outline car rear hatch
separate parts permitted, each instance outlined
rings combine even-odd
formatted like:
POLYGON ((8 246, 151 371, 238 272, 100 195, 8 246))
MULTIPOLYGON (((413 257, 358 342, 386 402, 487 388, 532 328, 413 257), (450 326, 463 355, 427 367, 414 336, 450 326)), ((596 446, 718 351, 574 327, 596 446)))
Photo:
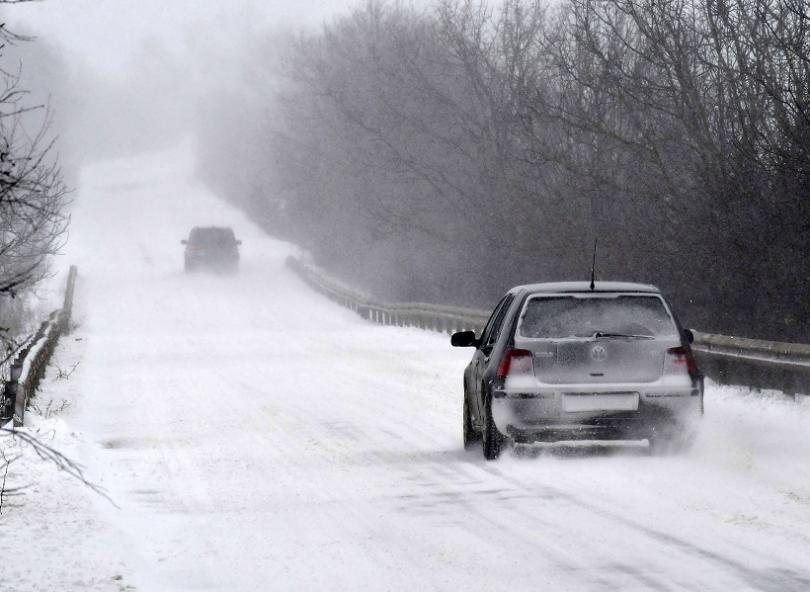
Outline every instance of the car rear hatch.
POLYGON ((629 340, 614 338, 606 339, 553 341, 532 344, 527 348, 534 353, 534 367, 535 375, 540 381, 553 384, 571 383, 652 382, 659 379, 663 372, 665 352, 668 346, 662 344, 657 340, 629 340))
POLYGON ((520 316, 515 337, 516 346, 532 352, 535 377, 542 382, 553 384, 642 383, 657 381, 664 373, 667 350, 679 343, 677 328, 662 298, 656 294, 584 293, 580 294, 535 295, 528 299, 520 316))

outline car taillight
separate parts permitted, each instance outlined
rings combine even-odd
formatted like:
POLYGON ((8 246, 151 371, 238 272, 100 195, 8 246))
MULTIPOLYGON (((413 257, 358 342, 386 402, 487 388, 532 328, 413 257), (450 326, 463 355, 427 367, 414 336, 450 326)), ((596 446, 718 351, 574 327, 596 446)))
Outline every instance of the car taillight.
POLYGON ((533 353, 527 350, 511 348, 506 350, 500 362, 497 372, 497 378, 506 378, 507 376, 524 375, 529 375, 533 374, 533 353))
POLYGON ((697 366, 694 357, 690 348, 683 346, 679 346, 668 349, 667 353, 670 357, 670 362, 677 367, 685 367, 690 376, 697 376, 698 372, 697 366))

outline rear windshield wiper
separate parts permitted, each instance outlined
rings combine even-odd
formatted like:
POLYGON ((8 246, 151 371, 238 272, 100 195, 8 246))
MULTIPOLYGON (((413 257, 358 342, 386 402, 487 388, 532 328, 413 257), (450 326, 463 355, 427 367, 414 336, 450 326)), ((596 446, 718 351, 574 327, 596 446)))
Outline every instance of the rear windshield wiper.
POLYGON ((592 336, 594 338, 620 338, 643 339, 654 339, 654 337, 649 335, 631 334, 617 333, 596 331, 592 336))

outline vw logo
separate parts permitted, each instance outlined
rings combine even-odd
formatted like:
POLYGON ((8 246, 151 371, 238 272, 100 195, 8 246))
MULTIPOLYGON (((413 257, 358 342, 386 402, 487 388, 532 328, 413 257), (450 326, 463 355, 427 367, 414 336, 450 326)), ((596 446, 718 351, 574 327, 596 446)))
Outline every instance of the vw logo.
POLYGON ((590 354, 593 360, 597 362, 604 362, 607 358, 607 352, 605 347, 601 345, 596 345, 591 348, 590 354))

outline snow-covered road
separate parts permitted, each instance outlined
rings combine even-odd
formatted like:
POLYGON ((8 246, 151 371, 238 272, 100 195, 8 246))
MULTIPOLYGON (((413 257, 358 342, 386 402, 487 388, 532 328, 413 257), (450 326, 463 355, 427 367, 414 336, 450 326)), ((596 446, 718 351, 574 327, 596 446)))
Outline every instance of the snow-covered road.
MULTIPOLYGON (((43 482, 38 495, 68 500, 89 526, 49 552, 54 561, 74 561, 77 567, 61 582, 45 561, 0 576, 2 590, 309 590, 750 590, 803 591, 810 589, 810 407, 710 387, 703 430, 695 450, 686 457, 651 458, 640 448, 547 449, 507 455, 493 464, 461 449, 461 374, 470 352, 451 349, 444 334, 372 325, 309 290, 282 263, 292 247, 267 237, 235 210, 192 181, 190 151, 179 151, 106 163, 86 169, 77 198, 68 257, 80 268, 74 339, 61 344, 57 359, 82 361, 68 381, 47 381, 41 397, 62 396, 68 384, 73 403, 63 414, 70 449, 108 491, 118 509, 66 479, 43 482), (231 224, 243 241, 241 273, 231 278, 183 274, 180 240, 194 224, 231 224), (82 557, 70 557, 64 545, 72 545, 82 557)), ((44 519, 38 506, 25 505, 13 529, 36 553, 37 521, 59 520, 60 504, 53 501, 44 519)))

